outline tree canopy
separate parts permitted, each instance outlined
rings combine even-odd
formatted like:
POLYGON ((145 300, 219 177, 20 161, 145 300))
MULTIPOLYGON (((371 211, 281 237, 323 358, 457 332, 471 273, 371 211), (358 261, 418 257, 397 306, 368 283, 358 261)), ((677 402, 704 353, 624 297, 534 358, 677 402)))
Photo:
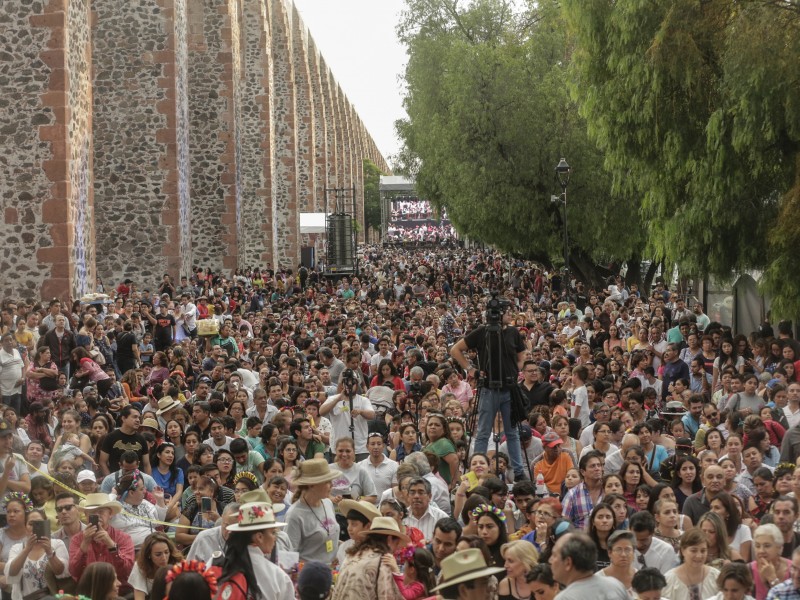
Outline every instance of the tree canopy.
POLYGON ((603 155, 587 137, 587 126, 568 90, 570 55, 560 10, 555 2, 542 2, 514 11, 513 3, 502 0, 480 0, 464 4, 455 0, 409 0, 398 31, 409 50, 405 105, 409 119, 398 123, 398 131, 405 145, 403 156, 407 169, 416 179, 418 193, 445 209, 460 233, 510 251, 541 258, 561 255, 563 224, 559 205, 551 203, 551 196, 560 192, 553 169, 563 155, 569 162, 574 172, 568 190, 568 217, 573 269, 580 271, 593 259, 629 258, 643 243, 636 207, 621 194, 611 194, 611 178, 603 167, 603 155), (610 220, 622 224, 626 235, 613 235, 602 225, 610 220))
POLYGON ((798 224, 798 154, 800 139, 800 5, 794 0, 737 0, 597 1, 562 0, 563 12, 575 41, 571 69, 572 96, 578 102, 591 137, 605 155, 605 166, 614 178, 614 188, 639 198, 651 256, 677 264, 683 274, 725 276, 748 270, 765 270, 764 288, 773 294, 774 306, 783 313, 797 315, 800 302, 800 269, 793 268, 791 252, 800 238, 798 224))

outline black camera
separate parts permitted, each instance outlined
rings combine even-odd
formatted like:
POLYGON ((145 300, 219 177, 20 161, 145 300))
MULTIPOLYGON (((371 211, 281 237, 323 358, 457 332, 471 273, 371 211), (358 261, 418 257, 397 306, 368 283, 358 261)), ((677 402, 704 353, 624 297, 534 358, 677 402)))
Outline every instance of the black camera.
POLYGON ((351 369, 347 369, 342 372, 340 377, 344 390, 349 391, 358 386, 359 380, 355 372, 351 369))
POLYGON ((500 297, 498 291, 493 291, 490 298, 487 303, 486 308, 486 320, 488 324, 498 324, 501 322, 503 313, 511 306, 511 302, 508 299, 500 297))

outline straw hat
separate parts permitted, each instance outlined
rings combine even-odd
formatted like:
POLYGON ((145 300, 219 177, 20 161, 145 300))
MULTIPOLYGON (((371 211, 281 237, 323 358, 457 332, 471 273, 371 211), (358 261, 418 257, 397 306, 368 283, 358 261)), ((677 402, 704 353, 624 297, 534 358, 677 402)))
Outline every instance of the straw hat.
POLYGON ((140 427, 144 428, 144 427, 152 429, 156 431, 160 431, 159 425, 156 419, 152 418, 145 418, 142 422, 140 427))
POLYGON ((181 407, 181 404, 178 400, 174 399, 170 396, 164 396, 159 400, 158 405, 158 409, 155 413, 159 416, 174 409, 181 407))
POLYGON ((499 573, 505 572, 505 568, 495 567, 488 567, 481 551, 475 548, 471 548, 466 550, 458 551, 441 561, 441 584, 430 591, 435 592, 450 586, 499 573))
POLYGON ((264 487, 259 487, 254 490, 249 491, 244 493, 240 496, 239 501, 241 504, 254 503, 263 503, 272 506, 273 512, 280 513, 286 508, 286 505, 281 503, 273 503, 271 499, 263 488, 264 487))
POLYGON ((295 486, 303 485, 308 486, 327 482, 339 477, 342 473, 337 470, 331 470, 329 465, 325 459, 310 459, 303 462, 298 465, 299 476, 293 480, 295 486))
POLYGON ((394 518, 378 516, 373 519, 369 530, 362 530, 357 536, 360 540, 370 534, 377 534, 396 537, 402 541, 403 545, 410 544, 410 538, 405 534, 401 532, 397 523, 394 518))
POLYGON ((232 532, 253 531, 283 527, 287 524, 277 522, 273 511, 273 507, 265 503, 259 502, 255 502, 242 505, 239 510, 238 523, 228 526, 227 530, 232 532))
POLYGON ((344 499, 338 505, 340 514, 346 517, 350 511, 355 511, 363 515, 371 524, 376 517, 381 517, 381 513, 371 502, 363 501, 356 501, 348 499, 344 499))
POLYGON ((121 503, 111 500, 109 495, 104 493, 93 493, 88 495, 79 503, 79 508, 84 511, 93 510, 104 508, 109 508, 112 512, 115 515, 120 513, 122 509, 121 503))

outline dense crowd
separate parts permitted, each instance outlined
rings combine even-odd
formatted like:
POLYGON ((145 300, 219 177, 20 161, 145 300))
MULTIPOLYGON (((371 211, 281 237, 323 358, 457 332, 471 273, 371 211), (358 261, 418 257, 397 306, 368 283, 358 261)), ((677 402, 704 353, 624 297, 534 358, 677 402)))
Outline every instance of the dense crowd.
POLYGON ((431 222, 429 223, 410 226, 391 224, 387 227, 387 231, 386 240, 390 242, 398 241, 409 242, 421 242, 436 241, 454 239, 456 234, 454 227, 448 223, 442 223, 438 224, 431 222))
POLYGON ((560 273, 479 250, 366 248, 360 274, 334 282, 304 268, 295 273, 266 268, 223 275, 200 269, 179 281, 121 282, 115 289, 70 302, 7 297, 0 311, 0 392, 4 404, 0 430, 0 494, 5 525, 0 531, 0 586, 4 599, 35 600, 57 592, 100 600, 116 598, 292 598, 377 599, 468 598, 738 600, 800 598, 800 469, 800 349, 787 322, 744 335, 711 321, 700 304, 672 292, 659 280, 649 294, 612 276, 602 287, 564 281, 560 273), (512 384, 526 417, 509 430, 503 408, 485 452, 476 450, 476 416, 487 392, 472 339, 481 328, 491 289, 509 302, 503 320, 519 340, 512 384))
POLYGON ((393 200, 391 204, 391 217, 395 219, 407 220, 408 219, 430 219, 433 215, 433 210, 430 202, 426 200, 414 199, 393 200))

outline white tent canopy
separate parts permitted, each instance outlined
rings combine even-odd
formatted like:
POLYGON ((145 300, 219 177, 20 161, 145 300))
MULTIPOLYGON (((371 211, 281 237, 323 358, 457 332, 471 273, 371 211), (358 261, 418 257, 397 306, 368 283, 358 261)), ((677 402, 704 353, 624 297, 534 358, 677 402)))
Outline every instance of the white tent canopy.
POLYGON ((325 233, 326 227, 326 214, 323 212, 315 212, 313 213, 300 213, 300 234, 325 233))

